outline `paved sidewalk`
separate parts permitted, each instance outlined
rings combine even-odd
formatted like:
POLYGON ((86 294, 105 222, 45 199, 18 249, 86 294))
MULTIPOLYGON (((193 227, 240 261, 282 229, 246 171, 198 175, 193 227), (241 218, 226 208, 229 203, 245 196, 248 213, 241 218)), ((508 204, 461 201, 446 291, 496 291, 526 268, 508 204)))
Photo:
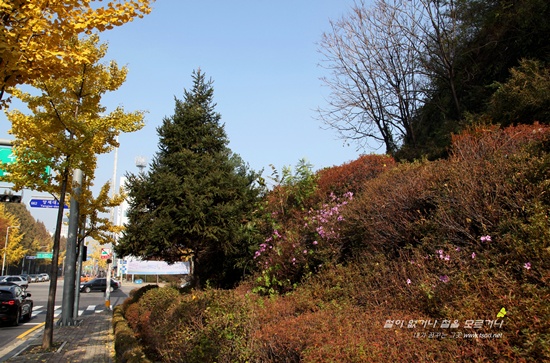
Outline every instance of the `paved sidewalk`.
POLYGON ((30 349, 34 346, 41 346, 44 332, 43 326, 23 339, 19 339, 12 346, 0 348, 0 362, 32 362, 65 363, 71 362, 86 363, 114 363, 114 339, 112 327, 112 311, 104 310, 93 314, 79 317, 81 324, 74 326, 59 326, 55 325, 53 335, 54 346, 60 345, 56 351, 44 353, 29 353, 30 349))

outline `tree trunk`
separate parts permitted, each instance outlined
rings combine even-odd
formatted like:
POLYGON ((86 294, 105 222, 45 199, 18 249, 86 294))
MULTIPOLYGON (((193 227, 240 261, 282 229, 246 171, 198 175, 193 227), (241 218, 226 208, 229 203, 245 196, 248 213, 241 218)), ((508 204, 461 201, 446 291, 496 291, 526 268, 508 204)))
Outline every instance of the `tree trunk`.
POLYGON ((42 343, 42 349, 50 349, 53 344, 53 333, 54 323, 53 325, 56 292, 58 276, 58 269, 60 246, 60 240, 62 223, 68 179, 68 168, 65 168, 61 186, 61 191, 59 199, 59 206, 53 245, 52 266, 49 290, 46 316, 44 332, 42 343))
POLYGON ((201 285, 201 283, 199 275, 197 272, 197 266, 199 266, 198 259, 195 254, 190 260, 190 272, 192 284, 193 287, 200 289, 201 285))

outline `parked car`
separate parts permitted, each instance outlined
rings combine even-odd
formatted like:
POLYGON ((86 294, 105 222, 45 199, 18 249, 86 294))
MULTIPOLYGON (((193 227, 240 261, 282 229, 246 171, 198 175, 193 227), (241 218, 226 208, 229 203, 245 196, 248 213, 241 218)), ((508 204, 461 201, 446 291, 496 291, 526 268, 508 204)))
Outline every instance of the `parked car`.
POLYGON ((31 284, 32 283, 38 282, 38 275, 36 274, 30 274, 29 276, 31 284))
POLYGON ((30 275, 26 274, 21 274, 20 276, 25 279, 30 283, 31 282, 31 278, 30 275))
POLYGON ((36 276, 36 282, 41 282, 45 281, 44 278, 45 277, 40 274, 34 274, 32 275, 36 276))
POLYGON ((43 280, 42 278, 42 281, 49 281, 50 279, 49 275, 46 273, 42 273, 38 275, 41 276, 42 276, 43 280))
POLYGON ((16 284, 26 290, 27 289, 29 284, 27 280, 27 279, 24 278, 18 275, 9 275, 5 276, 2 276, 2 278, 0 278, 0 282, 11 282, 16 284))
POLYGON ((33 301, 29 299, 32 294, 25 292, 19 285, 0 285, 0 322, 8 322, 15 326, 18 325, 21 318, 28 320, 32 318, 33 301))
MULTIPOLYGON (((107 284, 106 282, 106 278, 96 278, 88 282, 80 284, 80 291, 83 292, 88 293, 92 291, 100 291, 105 292, 107 284)), ((111 279, 111 286, 110 291, 114 291, 121 287, 120 282, 114 279, 111 279)))

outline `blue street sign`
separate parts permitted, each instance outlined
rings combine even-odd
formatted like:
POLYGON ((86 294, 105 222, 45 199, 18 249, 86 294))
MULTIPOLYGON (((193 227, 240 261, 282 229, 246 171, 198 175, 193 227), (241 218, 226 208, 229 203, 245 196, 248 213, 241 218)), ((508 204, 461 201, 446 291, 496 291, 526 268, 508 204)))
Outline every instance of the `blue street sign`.
MULTIPOLYGON (((59 208, 59 203, 57 200, 49 199, 31 199, 30 203, 30 207, 39 208, 59 208)), ((66 209, 69 207, 65 205, 64 208, 66 209)))

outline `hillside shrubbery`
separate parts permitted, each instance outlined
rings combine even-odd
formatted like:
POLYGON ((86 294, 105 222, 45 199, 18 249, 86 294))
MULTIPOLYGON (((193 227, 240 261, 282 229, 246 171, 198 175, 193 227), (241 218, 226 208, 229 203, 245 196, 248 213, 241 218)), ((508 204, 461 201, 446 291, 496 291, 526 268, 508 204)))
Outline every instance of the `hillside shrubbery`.
POLYGON ((550 184, 550 127, 532 125, 505 128, 481 127, 454 137, 450 159, 443 161, 399 164, 374 155, 345 166, 350 173, 323 171, 301 186, 311 190, 300 203, 278 190, 265 209, 272 230, 257 255, 258 274, 234 290, 204 290, 183 294, 172 288, 153 289, 125 304, 125 315, 152 359, 167 362, 437 362, 441 361, 472 362, 498 361, 541 362, 550 360, 550 272, 550 184), (323 177, 339 178, 346 175, 335 190, 323 177), (353 165, 363 165, 354 170, 365 177, 361 184, 354 178, 353 165), (372 166, 372 174, 363 169, 367 158, 372 166), (460 326, 442 328, 441 324, 456 324, 460 326), (478 337, 465 337, 476 332, 478 337))

